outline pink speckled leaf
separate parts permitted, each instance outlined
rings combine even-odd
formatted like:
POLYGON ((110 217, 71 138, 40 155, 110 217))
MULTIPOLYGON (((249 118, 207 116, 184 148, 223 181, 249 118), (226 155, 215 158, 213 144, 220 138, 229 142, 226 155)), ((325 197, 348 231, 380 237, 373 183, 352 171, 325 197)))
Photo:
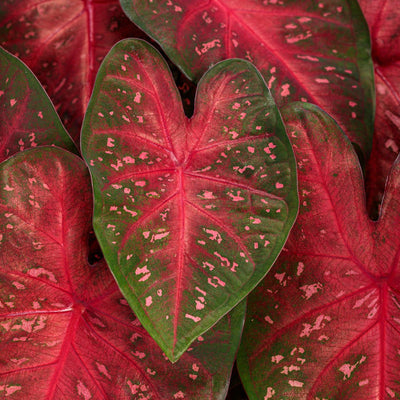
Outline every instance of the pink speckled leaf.
POLYGON ((251 291, 266 273, 281 250, 297 212, 296 174, 293 153, 278 111, 260 75, 252 65, 242 60, 231 60, 220 63, 209 71, 200 82, 196 96, 194 116, 190 120, 185 117, 177 89, 166 64, 157 51, 143 40, 125 40, 116 45, 102 64, 84 122, 82 136, 82 151, 92 173, 95 196, 94 228, 106 259, 123 293, 143 324, 172 361, 177 360, 195 338, 207 330, 251 291))
POLYGON ((19 60, 0 47, 0 162, 4 160, 17 152, 40 145, 56 145, 72 151, 76 151, 73 141, 65 130, 49 98, 31 71, 19 60))
POLYGON ((386 192, 379 221, 375 222, 369 219, 365 204, 362 173, 356 156, 350 144, 332 119, 316 107, 296 104, 285 108, 282 113, 298 162, 300 210, 298 219, 279 258, 262 284, 249 296, 248 315, 238 360, 241 375, 250 399, 272 399, 289 398, 294 399, 387 400, 400 397, 399 363, 400 359, 400 159, 395 163, 386 192))
POLYGON ((96 73, 101 61, 112 45, 122 38, 134 36, 144 37, 143 33, 126 18, 117 0, 100 1, 96 0, 48 0, 44 1, 28 0, 0 0, 0 45, 19 57, 31 68, 47 91, 69 132, 76 142, 79 142, 79 134, 84 113, 90 96, 96 73))
POLYGON ((165 357, 132 313, 104 262, 89 264, 88 234, 91 229, 92 199, 89 174, 82 160, 59 148, 44 147, 20 153, 0 165, 0 372, 0 397, 21 400, 64 400, 193 399, 215 400, 224 398, 235 353, 239 342, 244 313, 244 303, 239 306, 203 337, 199 337, 188 352, 173 366, 165 357))
POLYGON ((221 60, 234 57, 248 59, 259 68, 279 107, 293 101, 307 101, 318 105, 329 113, 338 121, 352 141, 358 145, 366 157, 372 145, 373 119, 373 70, 371 61, 368 28, 356 0, 258 0, 172 0, 121 0, 121 5, 129 17, 148 34, 160 43, 167 55, 191 78, 197 80, 212 65, 221 60))
POLYGON ((399 3, 395 0, 386 1, 382 0, 371 1, 359 0, 360 4, 370 27, 372 43, 372 53, 375 70, 376 98, 376 109, 374 139, 372 151, 367 170, 367 195, 368 207, 372 212, 376 213, 377 204, 381 202, 383 196, 386 180, 400 147, 400 31, 399 27, 400 13, 399 3))

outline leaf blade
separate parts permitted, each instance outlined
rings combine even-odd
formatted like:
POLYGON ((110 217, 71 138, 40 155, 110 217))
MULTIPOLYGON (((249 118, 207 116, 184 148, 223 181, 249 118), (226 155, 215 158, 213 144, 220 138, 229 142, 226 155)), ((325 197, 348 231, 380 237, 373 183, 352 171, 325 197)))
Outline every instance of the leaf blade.
POLYGON ((89 249, 87 237, 91 229, 92 199, 89 174, 81 159, 59 148, 44 147, 20 153, 0 165, 0 245, 2 254, 0 280, 0 341, 2 347, 0 373, 0 396, 12 396, 17 399, 71 398, 114 399, 121 400, 139 396, 158 399, 179 397, 194 398, 199 394, 208 400, 224 398, 243 323, 245 303, 240 305, 209 332, 194 343, 190 351, 174 366, 167 360, 133 314, 114 281, 104 261, 91 265, 87 261, 89 249))
POLYGON ((68 1, 53 0, 44 2, 5 0, 0 4, 0 42, 7 50, 21 58, 32 70, 44 86, 57 109, 63 122, 76 143, 79 144, 79 135, 83 118, 91 93, 97 70, 104 56, 114 43, 123 38, 132 36, 143 37, 143 33, 134 27, 124 15, 118 1, 98 2, 74 0, 68 1))
POLYGON ((331 1, 327 3, 299 2, 261 2, 228 0, 196 3, 184 0, 168 3, 157 1, 149 3, 142 0, 121 0, 122 7, 131 20, 158 42, 171 59, 192 79, 197 80, 212 65, 224 59, 237 57, 249 60, 259 69, 273 94, 278 106, 301 100, 316 104, 330 113, 338 121, 352 141, 358 145, 367 159, 372 143, 374 107, 373 68, 371 60, 368 29, 357 1, 331 1))
POLYGON ((398 335, 397 322, 399 249, 395 226, 390 219, 396 214, 398 191, 398 164, 394 170, 388 188, 387 202, 383 207, 386 213, 378 222, 371 221, 366 210, 362 175, 357 158, 349 143, 333 120, 315 107, 303 105, 287 106, 283 112, 295 150, 299 168, 300 210, 298 220, 281 255, 270 274, 249 299, 249 317, 238 359, 239 369, 250 398, 281 396, 305 398, 361 398, 382 399, 397 393, 399 389, 392 366, 399 358, 391 356, 396 352, 398 335))
POLYGON ((0 153, 0 162, 26 148, 33 148, 39 145, 56 145, 73 152, 77 151, 71 138, 64 128, 50 100, 42 87, 31 71, 18 59, 0 47, 0 100, 1 104, 0 113, 0 118, 2 122, 2 143, 0 153))
POLYGON ((278 254, 295 217, 297 208, 295 167, 290 146, 278 112, 260 75, 250 64, 241 60, 234 60, 216 65, 201 81, 196 98, 195 112, 191 121, 184 117, 178 94, 165 64, 155 50, 144 42, 126 40, 113 48, 100 71, 83 129, 82 150, 94 176, 95 204, 94 226, 104 253, 121 289, 145 326, 171 359, 176 360, 196 337, 200 335, 240 301, 262 277, 278 254), (154 95, 136 88, 152 87, 141 82, 131 87, 113 85, 116 70, 125 76, 130 73, 130 83, 137 83, 142 76, 142 64, 137 65, 137 59, 151 66, 147 72, 160 87, 154 95), (115 104, 104 102, 103 90, 116 98, 115 104), (174 105, 159 113, 160 105, 174 105), (119 90, 128 94, 120 98, 119 90))
POLYGON ((372 55, 374 64, 376 87, 376 113, 374 129, 374 142, 366 172, 367 178, 367 197, 368 207, 375 220, 379 215, 379 210, 385 189, 386 180, 399 151, 399 116, 400 111, 399 82, 399 64, 400 56, 397 45, 398 37, 397 28, 395 22, 398 11, 393 2, 379 2, 370 3, 360 0, 360 4, 370 28, 372 45, 372 55))

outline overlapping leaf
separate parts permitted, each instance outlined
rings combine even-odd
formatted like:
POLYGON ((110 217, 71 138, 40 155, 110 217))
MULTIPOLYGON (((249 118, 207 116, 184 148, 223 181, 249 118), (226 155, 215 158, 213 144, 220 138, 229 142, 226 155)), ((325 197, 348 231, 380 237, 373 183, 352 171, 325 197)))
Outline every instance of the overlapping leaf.
POLYGON ((387 177, 394 161, 399 152, 400 144, 400 49, 399 45, 400 35, 399 24, 400 12, 397 1, 371 1, 359 0, 370 28, 372 43, 372 53, 375 70, 376 94, 376 110, 374 140, 373 147, 367 170, 367 191, 368 207, 372 212, 376 212, 376 205, 381 202, 387 177))
POLYGON ((94 227, 106 259, 123 293, 144 325, 172 361, 176 360, 197 336, 205 331, 249 293, 266 273, 282 247, 297 211, 296 175, 293 154, 277 109, 260 75, 247 61, 233 60, 220 63, 208 72, 199 84, 193 118, 189 121, 184 115, 178 93, 166 64, 154 48, 142 41, 126 40, 116 45, 102 64, 83 126, 82 151, 92 173, 95 196, 94 227))
POLYGON ((134 36, 143 37, 143 33, 126 18, 117 0, 103 1, 81 0, 52 0, 46 1, 24 0, 1 0, 0 5, 0 44, 24 61, 34 72, 46 89, 70 134, 78 142, 82 120, 90 96, 98 66, 112 45, 122 38, 134 36))
POLYGON ((92 265, 88 263, 88 234, 91 228, 92 198, 89 175, 83 162, 68 152, 55 148, 43 147, 21 153, 3 163, 0 168, 0 347, 0 397, 25 400, 86 399, 96 400, 111 399, 223 399, 243 324, 244 304, 239 306, 203 337, 199 337, 192 347, 174 366, 168 361, 132 313, 104 262, 92 265))
POLYGON ((279 258, 267 277, 249 298, 249 311, 239 357, 241 375, 251 399, 267 399, 284 398, 303 399, 380 400, 398 398, 400 394, 399 366, 400 362, 400 237, 398 233, 400 218, 400 162, 396 161, 386 192, 379 221, 371 221, 366 210, 362 176, 359 164, 350 144, 330 117, 313 106, 294 105, 284 109, 283 114, 298 162, 300 206, 299 217, 279 258))
POLYGON ((0 135, 1 139, 0 154, 0 162, 17 152, 40 145, 56 145, 72 151, 77 151, 71 139, 65 130, 50 100, 33 74, 21 61, 4 50, 0 47, 0 135))
POLYGON ((177 0, 167 2, 162 0, 121 0, 122 7, 130 18, 149 35, 158 41, 168 55, 190 77, 197 80, 210 66, 226 58, 237 57, 251 60, 260 71, 272 92, 278 106, 297 100, 308 101, 318 105, 334 116, 350 138, 361 148, 365 156, 369 153, 372 142, 373 122, 373 76, 368 29, 356 0, 299 1, 295 0, 267 0, 263 1, 245 0, 215 0, 207 1, 177 0))

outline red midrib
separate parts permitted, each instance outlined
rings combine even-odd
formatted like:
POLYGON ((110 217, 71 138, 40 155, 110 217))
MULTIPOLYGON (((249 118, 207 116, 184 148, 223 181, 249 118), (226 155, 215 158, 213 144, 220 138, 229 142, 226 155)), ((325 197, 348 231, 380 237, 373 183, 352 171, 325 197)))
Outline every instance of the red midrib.
POLYGON ((176 353, 175 352, 175 348, 177 339, 177 331, 181 306, 182 291, 183 289, 182 284, 184 268, 185 267, 184 262, 184 250, 185 246, 184 242, 185 238, 185 197, 184 176, 183 167, 178 167, 178 180, 179 202, 180 209, 179 244, 178 251, 177 276, 175 298, 175 314, 173 324, 173 341, 172 354, 176 353))
POLYGON ((386 341, 386 331, 388 308, 388 286, 387 282, 383 282, 382 286, 380 287, 380 291, 381 307, 379 319, 380 328, 379 343, 379 358, 380 356, 379 365, 379 399, 384 400, 386 397, 385 393, 386 373, 386 364, 385 366, 387 350, 386 341))
POLYGON ((93 0, 85 0, 84 4, 86 13, 87 28, 88 40, 88 62, 87 81, 89 84, 88 93, 83 95, 84 103, 85 108, 89 100, 94 84, 96 73, 94 64, 95 60, 95 55, 94 51, 95 47, 94 17, 94 11, 93 0))
POLYGON ((49 388, 45 399, 53 399, 59 380, 61 375, 64 371, 65 364, 67 359, 73 342, 75 338, 76 333, 82 314, 85 309, 82 305, 75 304, 73 308, 72 315, 65 334, 64 339, 57 362, 56 366, 55 371, 49 383, 49 388))

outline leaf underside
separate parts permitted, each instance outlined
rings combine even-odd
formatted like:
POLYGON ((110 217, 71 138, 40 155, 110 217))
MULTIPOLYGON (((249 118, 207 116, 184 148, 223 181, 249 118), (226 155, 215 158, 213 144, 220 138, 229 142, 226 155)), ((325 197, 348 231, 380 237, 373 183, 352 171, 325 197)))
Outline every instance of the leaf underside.
POLYGON ((133 314, 104 262, 89 264, 87 260, 89 251, 88 234, 91 229, 92 199, 89 174, 82 160, 67 152, 57 148, 43 147, 21 153, 4 162, 0 167, 0 309, 0 397, 23 400, 108 399, 125 400, 134 399, 206 399, 224 399, 231 369, 239 341, 244 314, 244 303, 239 306, 203 337, 199 337, 188 352, 174 366, 169 362, 133 314))
POLYGON ((0 133, 1 137, 0 152, 0 162, 20 151, 42 145, 56 145, 72 151, 76 152, 75 145, 63 126, 49 98, 31 71, 18 59, 0 47, 0 120, 1 124, 0 133))
POLYGON ((316 104, 333 116, 343 128, 350 139, 357 144, 366 157, 370 153, 372 142, 374 108, 373 66, 370 57, 369 31, 356 0, 330 0, 325 2, 288 0, 284 1, 224 0, 197 1, 187 0, 178 0, 166 2, 162 0, 121 0, 121 5, 131 20, 159 43, 169 57, 192 79, 198 80, 209 67, 219 61, 235 57, 250 60, 260 70, 278 106, 301 100, 316 104))
POLYGON ((194 116, 189 120, 184 115, 181 101, 166 64, 156 50, 143 41, 125 40, 114 46, 101 67, 84 123, 82 137, 82 151, 92 173, 95 197, 94 227, 106 259, 123 293, 143 324, 171 360, 176 361, 195 338, 204 332, 249 293, 266 273, 281 249, 297 212, 297 200, 295 162, 279 113, 261 77, 250 64, 242 60, 233 60, 218 64, 200 81, 196 97, 194 116))
POLYGON ((298 161, 300 208, 298 219, 279 258, 265 280, 249 297, 248 314, 238 359, 240 373, 250 399, 292 398, 297 399, 355 399, 384 400, 400 397, 400 382, 398 378, 398 366, 400 362, 400 239, 398 232, 400 217, 400 161, 395 162, 386 191, 379 222, 370 221, 366 208, 362 174, 357 158, 351 146, 333 120, 316 107, 296 104, 283 109, 282 115, 298 161))
POLYGON ((82 0, 49 0, 45 1, 27 0, 1 0, 0 5, 0 45, 23 60, 32 70, 44 86, 59 113, 62 120, 74 140, 78 143, 81 124, 90 96, 97 70, 103 58, 113 44, 125 37, 144 37, 144 33, 134 26, 124 14, 117 0, 100 1, 82 0))

